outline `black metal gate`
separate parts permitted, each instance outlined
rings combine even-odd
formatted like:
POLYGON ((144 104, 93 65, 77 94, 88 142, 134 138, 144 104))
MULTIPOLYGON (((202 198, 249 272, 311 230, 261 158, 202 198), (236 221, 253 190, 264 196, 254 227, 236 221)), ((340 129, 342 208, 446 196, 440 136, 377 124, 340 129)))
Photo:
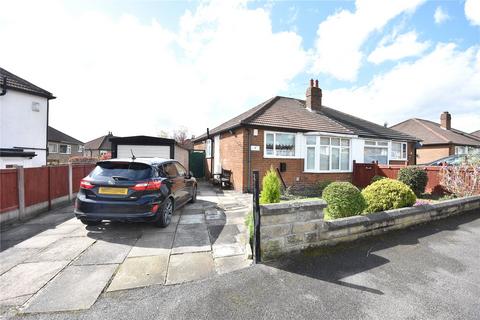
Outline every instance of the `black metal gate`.
POLYGON ((260 191, 259 186, 259 171, 253 171, 253 217, 254 225, 253 248, 253 255, 254 263, 258 263, 261 262, 260 237, 260 216, 259 195, 260 191))
POLYGON ((205 177, 205 151, 203 150, 191 150, 189 154, 189 166, 190 170, 196 178, 201 178, 205 177))

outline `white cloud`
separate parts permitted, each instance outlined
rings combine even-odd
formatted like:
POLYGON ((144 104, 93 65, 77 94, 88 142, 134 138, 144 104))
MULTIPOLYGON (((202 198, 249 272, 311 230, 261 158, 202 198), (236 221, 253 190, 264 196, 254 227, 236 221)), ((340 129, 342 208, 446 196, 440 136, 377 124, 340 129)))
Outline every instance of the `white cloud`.
POLYGON ((378 64, 388 60, 392 60, 393 61, 408 57, 417 56, 421 55, 430 45, 428 42, 419 42, 417 33, 415 31, 411 31, 397 36, 392 39, 388 40, 384 38, 373 52, 369 55, 368 60, 373 63, 378 64))
POLYGON ((352 81, 356 79, 358 71, 361 66, 363 55, 361 48, 364 43, 374 31, 379 31, 391 20, 397 16, 405 12, 413 12, 424 0, 390 1, 379 1, 357 0, 355 13, 347 10, 342 10, 330 16, 318 26, 317 37, 315 48, 315 61, 311 72, 328 74, 338 79, 343 80, 352 81))
POLYGON ((469 132, 479 129, 480 117, 480 91, 480 50, 478 46, 469 48, 464 51, 459 50, 454 43, 438 44, 433 51, 411 63, 401 63, 388 72, 378 75, 367 85, 358 87, 333 90, 324 92, 324 99, 326 104, 352 114, 369 119, 381 125, 386 121, 392 125, 408 118, 416 117, 429 119, 438 122, 441 111, 449 110, 452 115, 452 125, 459 129, 469 132))
POLYGON ((72 13, 63 7, 63 2, 15 2, 4 2, 0 11, 0 33, 2 37, 1 63, 4 68, 54 93, 58 98, 51 102, 50 122, 55 127, 81 140, 92 139, 111 130, 116 135, 153 134, 184 125, 197 134, 241 112, 254 101, 265 99, 286 88, 289 81, 304 69, 307 59, 300 36, 291 32, 272 32, 269 12, 263 9, 249 10, 245 4, 222 1, 201 4, 196 10, 184 13, 178 30, 168 31, 160 21, 143 22, 128 13, 116 19, 100 12, 72 13))
POLYGON ((434 15, 434 19, 436 24, 441 24, 446 21, 450 19, 450 17, 447 12, 442 9, 442 7, 438 6, 435 11, 434 15))
POLYGON ((467 20, 469 20, 470 24, 480 26, 480 1, 478 0, 466 0, 464 9, 467 20))

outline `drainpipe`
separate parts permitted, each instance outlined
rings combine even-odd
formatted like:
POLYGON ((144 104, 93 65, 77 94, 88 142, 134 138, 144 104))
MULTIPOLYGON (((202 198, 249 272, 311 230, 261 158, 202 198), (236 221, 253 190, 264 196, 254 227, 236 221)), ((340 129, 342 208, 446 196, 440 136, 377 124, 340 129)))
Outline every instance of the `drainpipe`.
POLYGON ((2 96, 6 94, 7 90, 7 78, 5 75, 3 78, 2 87, 2 91, 0 92, 0 96, 2 96))
POLYGON ((248 139, 248 174, 247 172, 248 178, 248 183, 247 192, 250 193, 251 191, 251 130, 253 129, 249 128, 247 129, 248 139))

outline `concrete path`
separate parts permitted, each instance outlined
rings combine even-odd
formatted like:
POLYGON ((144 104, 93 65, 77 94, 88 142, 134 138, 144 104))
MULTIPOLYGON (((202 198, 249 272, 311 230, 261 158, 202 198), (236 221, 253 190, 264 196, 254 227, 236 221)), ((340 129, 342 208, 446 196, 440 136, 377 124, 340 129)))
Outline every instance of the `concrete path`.
POLYGON ((111 292, 154 285, 173 285, 206 278, 250 266, 246 250, 247 239, 244 218, 251 206, 251 196, 213 189, 209 184, 200 184, 197 203, 190 204, 175 212, 170 225, 166 228, 157 228, 150 224, 138 224, 105 223, 97 227, 86 227, 73 217, 72 206, 55 210, 20 225, 4 230, 0 234, 1 245, 0 260, 0 310, 4 313, 35 313, 80 310, 90 308, 102 292, 111 292))
POLYGON ((124 319, 220 319, 380 319, 447 319, 478 320, 480 313, 480 249, 480 210, 475 213, 466 214, 363 240, 329 250, 311 251, 305 254, 294 255, 278 264, 265 265, 261 264, 201 281, 190 282, 179 286, 152 286, 130 290, 105 293, 89 310, 77 312, 44 313, 12 317, 19 320, 124 319))

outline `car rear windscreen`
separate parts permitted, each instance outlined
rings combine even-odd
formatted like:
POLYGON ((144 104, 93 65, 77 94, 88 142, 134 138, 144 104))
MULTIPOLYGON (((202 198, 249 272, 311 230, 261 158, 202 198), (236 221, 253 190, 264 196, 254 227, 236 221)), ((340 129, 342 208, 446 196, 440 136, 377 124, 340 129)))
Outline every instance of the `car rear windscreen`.
POLYGON ((98 163, 94 170, 91 172, 90 177, 96 180, 111 180, 112 178, 116 180, 122 180, 133 181, 144 180, 152 177, 152 168, 148 165, 142 163, 114 162, 102 162, 98 163))

